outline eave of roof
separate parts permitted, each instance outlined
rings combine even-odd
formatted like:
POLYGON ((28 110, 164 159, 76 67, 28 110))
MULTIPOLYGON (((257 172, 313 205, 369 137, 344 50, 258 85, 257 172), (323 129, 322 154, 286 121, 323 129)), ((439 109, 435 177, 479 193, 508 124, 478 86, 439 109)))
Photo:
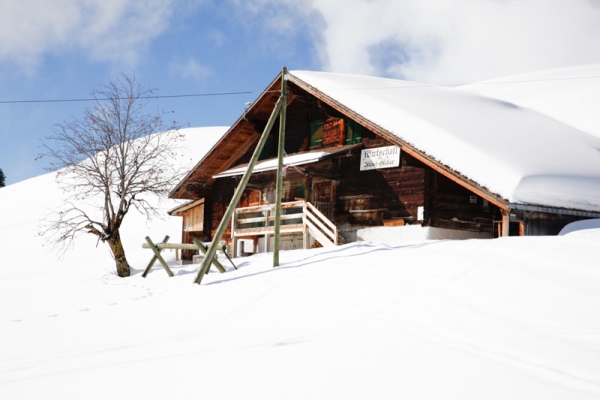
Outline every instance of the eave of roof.
POLYGON ((204 198, 197 200, 192 200, 178 206, 168 211, 167 210, 167 214, 172 216, 176 216, 179 214, 178 213, 186 211, 192 208, 204 203, 204 198))
MULTIPOLYGON (((320 162, 331 158, 338 154, 350 152, 354 149, 362 146, 362 144, 355 144, 343 146, 326 148, 296 153, 284 157, 283 162, 283 166, 297 166, 320 162)), ((275 170, 277 167, 278 157, 259 161, 254 165, 253 174, 275 170)), ((212 177, 216 179, 226 177, 237 176, 242 175, 246 172, 248 164, 241 164, 212 177)))
POLYGON ((175 187, 169 194, 169 198, 182 199, 190 198, 186 190, 187 185, 192 185, 204 187, 210 186, 215 179, 211 177, 226 169, 231 167, 233 163, 259 139, 259 135, 254 135, 238 142, 233 141, 244 129, 245 125, 250 124, 256 118, 261 118, 268 119, 272 108, 268 112, 267 116, 261 115, 269 108, 264 106, 271 101, 274 103, 279 96, 281 86, 281 72, 271 83, 244 112, 224 135, 201 160, 197 163, 175 187), (219 153, 234 150, 234 156, 222 157, 219 161, 219 153), (210 167, 220 162, 222 165, 218 170, 210 167), (272 97, 276 97, 274 102, 272 97))

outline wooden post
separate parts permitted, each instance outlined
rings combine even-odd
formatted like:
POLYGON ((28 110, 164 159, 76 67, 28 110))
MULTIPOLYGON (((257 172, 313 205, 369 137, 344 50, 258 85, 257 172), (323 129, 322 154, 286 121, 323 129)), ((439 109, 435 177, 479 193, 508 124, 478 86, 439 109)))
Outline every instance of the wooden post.
MULTIPOLYGON (((157 247, 151 240, 148 236, 144 239, 148 242, 149 247, 155 254, 142 275, 145 278, 149 272, 156 260, 158 260, 161 264, 170 277, 173 277, 174 275, 170 269, 165 261, 160 254, 162 250, 157 247)), ((169 239, 169 236, 165 236, 162 243, 166 243, 169 239)))
POLYGON ((519 224, 519 236, 524 236, 525 234, 525 225, 524 221, 520 221, 519 224))
POLYGON ((309 247, 309 240, 310 238, 307 225, 305 220, 307 217, 306 218, 307 212, 307 205, 306 201, 304 201, 303 206, 303 249, 308 249, 309 247))
POLYGON ((211 262, 210 260, 214 257, 219 246, 219 243, 227 227, 227 223, 239 201, 249 180, 255 165, 264 146, 269 136, 269 133, 274 123, 282 105, 282 98, 280 97, 277 102, 254 152, 246 170, 219 225, 215 234, 211 245, 208 249, 204 259, 195 278, 194 282, 200 284, 202 279, 209 267, 211 262))
POLYGON ((510 215, 510 210, 503 210, 501 211, 502 215, 502 231, 501 235, 502 237, 509 236, 510 215))
POLYGON ((237 217, 237 213, 234 209, 231 220, 231 225, 232 247, 232 257, 234 257, 235 258, 238 251, 238 241, 236 233, 237 217))
MULTIPOLYGON (((196 238, 193 238, 193 242, 200 251, 204 254, 206 259, 207 248, 196 238)), ((213 257, 212 263, 221 273, 225 273, 226 271, 222 265, 217 259, 216 257, 213 257)))
MULTIPOLYGON (((146 237, 147 243, 143 243, 141 247, 152 249, 155 254, 144 272, 142 276, 146 277, 157 258, 170 275, 173 276, 168 267, 160 255, 157 256, 157 252, 159 253, 165 249, 197 250, 198 250, 206 254, 207 248, 196 238, 193 239, 194 243, 192 244, 187 243, 183 244, 179 243, 167 243, 169 236, 166 236, 162 243, 153 244, 149 237, 146 237)), ((217 259, 213 257, 212 264, 222 273, 227 272, 222 265, 217 259)), ((238 268, 231 262, 235 269, 238 268)))
POLYGON ((279 266, 280 235, 281 219, 282 187, 282 174, 284 153, 285 139, 286 109, 286 93, 287 67, 282 68, 281 93, 282 105, 280 109, 280 122, 278 146, 278 164, 276 180, 276 203, 274 227, 273 267, 279 266))
POLYGON ((264 236, 265 244, 264 251, 265 253, 269 252, 269 236, 268 231, 270 214, 271 210, 270 211, 270 208, 264 210, 265 218, 265 232, 264 236))

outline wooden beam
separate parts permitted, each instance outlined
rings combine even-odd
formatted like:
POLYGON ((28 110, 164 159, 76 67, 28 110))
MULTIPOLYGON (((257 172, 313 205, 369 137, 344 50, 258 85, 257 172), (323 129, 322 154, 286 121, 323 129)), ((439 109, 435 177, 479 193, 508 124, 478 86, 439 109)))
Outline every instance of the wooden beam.
MULTIPOLYGON (((210 153, 196 165, 196 166, 173 190, 168 197, 173 198, 187 198, 185 195, 185 185, 191 181, 203 181, 196 176, 200 174, 204 171, 209 171, 211 166, 215 163, 221 153, 227 146, 227 142, 244 130, 244 125, 247 123, 246 118, 252 118, 265 110, 265 114, 269 115, 271 108, 270 104, 273 104, 273 98, 279 94, 281 76, 279 75, 268 85, 268 89, 262 92, 259 96, 241 116, 233 123, 231 127, 223 137, 214 147, 210 153)), ((213 180, 210 178, 203 184, 212 184, 213 180)), ((237 161, 231 157, 232 162, 237 161)))
POLYGON ((524 236, 525 234, 525 228, 524 221, 520 221, 519 224, 519 236, 524 236))
POLYGON ((509 236, 510 218, 510 211, 508 210, 501 210, 502 216, 502 227, 501 236, 503 237, 507 237, 509 236))
MULTIPOLYGON (((206 255, 207 249, 197 238, 193 238, 193 244, 185 243, 167 243, 169 236, 166 236, 162 243, 154 244, 149 237, 146 237, 147 243, 142 244, 143 249, 144 248, 152 249, 155 255, 151 260, 141 277, 146 277, 156 260, 159 260, 170 276, 173 276, 173 274, 160 254, 161 251, 165 249, 192 250, 198 250, 206 255)), ((213 265, 222 273, 227 272, 220 262, 213 256, 213 265)))
MULTIPOLYGON (((159 253, 164 249, 159 249, 151 240, 148 236, 144 239, 147 241, 147 248, 150 248, 154 253, 153 257, 142 275, 145 278, 148 274, 154 263, 158 260, 161 264, 169 276, 173 277, 174 275, 170 269, 165 261, 159 253)), ((165 236, 162 244, 164 244, 169 240, 169 236, 165 236)))
POLYGON ((283 103, 280 97, 272 113, 268 123, 254 151, 250 161, 240 183, 236 189, 228 207, 221 221, 213 238, 212 243, 207 252, 196 277, 194 282, 200 284, 202 279, 210 265, 210 261, 216 253, 218 245, 218 241, 220 241, 226 229, 231 216, 240 200, 246 185, 250 178, 252 171, 267 140, 268 136, 283 103))
MULTIPOLYGON (((193 242, 196 247, 206 256, 207 252, 207 248, 196 238, 193 238, 193 242)), ((226 271, 222 265, 217 259, 216 256, 213 256, 212 264, 222 273, 225 273, 226 271)))
POLYGON ((289 92, 289 89, 286 94, 287 99, 286 100, 286 106, 288 106, 294 101, 297 96, 289 92))
MULTIPOLYGON (((195 244, 185 243, 159 243, 154 246, 160 250, 169 249, 191 250, 199 250, 199 249, 195 244)), ((141 246, 144 248, 153 248, 147 243, 145 243, 141 246)))
POLYGON ((278 165, 276 179, 276 205, 275 210, 274 233, 273 266, 274 268, 279 266, 280 235, 281 223, 281 210, 283 191, 282 186, 283 178, 282 174, 284 154, 285 140, 286 109, 287 101, 286 85, 287 75, 287 68, 283 66, 282 73, 281 90, 282 106, 279 112, 279 117, 280 123, 278 141, 278 165))

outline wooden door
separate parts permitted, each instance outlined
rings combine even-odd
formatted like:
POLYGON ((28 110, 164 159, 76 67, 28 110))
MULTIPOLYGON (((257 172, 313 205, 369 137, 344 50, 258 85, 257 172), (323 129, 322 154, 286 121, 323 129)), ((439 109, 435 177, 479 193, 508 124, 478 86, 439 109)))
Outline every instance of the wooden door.
POLYGON ((334 213, 333 214, 335 196, 334 191, 334 181, 327 181, 313 182, 312 199, 312 204, 322 213, 328 218, 333 221, 334 213))

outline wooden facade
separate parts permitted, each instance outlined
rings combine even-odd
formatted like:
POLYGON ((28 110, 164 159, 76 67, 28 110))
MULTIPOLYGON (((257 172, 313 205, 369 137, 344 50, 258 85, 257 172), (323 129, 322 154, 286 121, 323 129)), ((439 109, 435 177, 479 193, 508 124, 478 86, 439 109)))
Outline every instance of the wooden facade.
MULTIPOLYGON (((205 199, 200 199, 185 204, 169 211, 169 215, 182 217, 182 243, 192 243, 193 239, 196 238, 202 242, 210 240, 209 236, 205 235, 204 229, 205 203, 205 199)), ((181 255, 182 259, 191 259, 196 252, 191 250, 182 250, 181 255)))
MULTIPOLYGON (((299 81, 290 78, 288 85, 285 150, 288 155, 320 155, 311 162, 286 167, 283 182, 283 202, 292 202, 300 199, 308 201, 339 227, 350 229, 359 227, 416 225, 486 233, 490 238, 510 234, 537 234, 554 233, 558 227, 581 217, 574 215, 557 218, 538 212, 512 211, 508 202, 442 164, 346 108, 299 81), (360 160, 362 150, 395 146, 400 149, 400 165, 388 168, 361 170, 360 160)), ((238 120, 221 140, 172 192, 171 198, 204 199, 202 206, 189 215, 181 214, 193 230, 184 232, 184 241, 189 242, 192 236, 208 240, 212 238, 232 197, 242 175, 217 176, 232 168, 247 163, 278 97, 279 76, 238 120), (191 219, 202 213, 202 228, 191 219)), ((275 203, 275 170, 266 170, 252 175, 238 207, 249 207, 275 203)), ((276 122, 260 158, 264 162, 277 156, 278 121, 276 122)), ((230 241, 232 232, 228 229, 223 240, 230 241)))

